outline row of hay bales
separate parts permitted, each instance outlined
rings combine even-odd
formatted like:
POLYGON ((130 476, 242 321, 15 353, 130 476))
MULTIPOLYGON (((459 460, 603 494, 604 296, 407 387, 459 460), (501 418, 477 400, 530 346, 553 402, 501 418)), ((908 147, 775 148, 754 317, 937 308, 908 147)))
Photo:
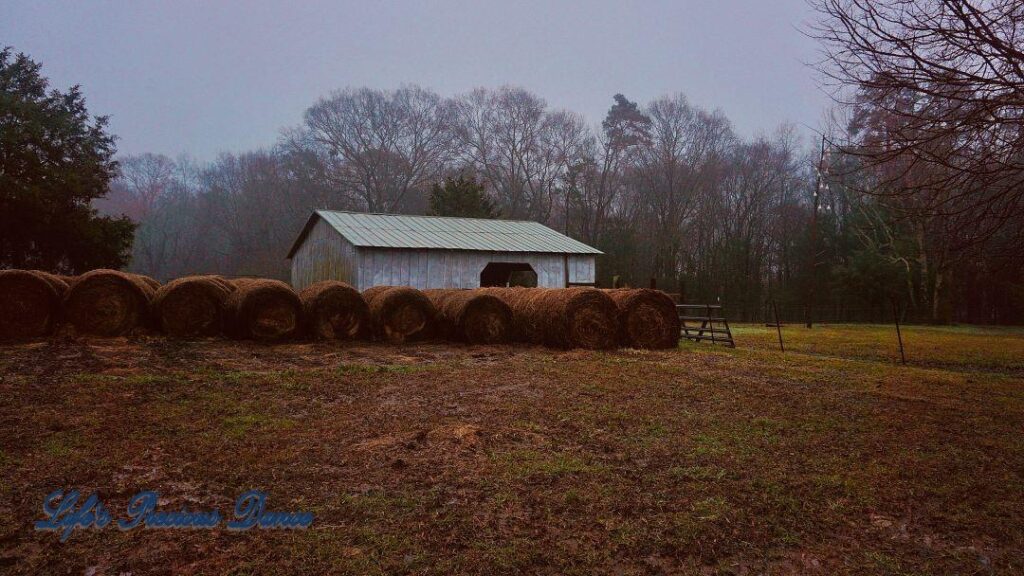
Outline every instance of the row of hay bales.
POLYGON ((673 348, 678 345, 679 323, 673 300, 660 291, 641 289, 600 290, 582 287, 558 289, 532 288, 500 288, 419 290, 407 287, 373 287, 361 293, 343 282, 321 281, 297 293, 278 280, 244 278, 228 279, 218 276, 188 276, 162 284, 148 277, 111 270, 94 270, 76 277, 62 277, 38 271, 0 270, 0 340, 30 339, 48 335, 64 324, 73 326, 76 333, 109 336, 125 335, 138 328, 157 330, 174 338, 223 335, 237 339, 280 341, 306 336, 321 339, 371 339, 390 343, 437 339, 483 344, 519 342, 562 348, 610 349, 619 346, 643 348, 673 348))

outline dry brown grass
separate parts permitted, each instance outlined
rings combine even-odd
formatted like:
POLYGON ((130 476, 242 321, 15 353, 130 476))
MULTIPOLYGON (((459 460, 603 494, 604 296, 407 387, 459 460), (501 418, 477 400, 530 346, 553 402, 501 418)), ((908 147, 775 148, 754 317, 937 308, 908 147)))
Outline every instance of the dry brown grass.
POLYGON ((268 346, 224 341, 59 341, 0 347, 0 570, 16 573, 276 573, 847 574, 1020 574, 1024 569, 1024 379, 993 361, 985 371, 896 365, 838 344, 825 355, 745 347, 735 350, 689 344, 672 351, 557 351, 524 347, 391 346, 327 343, 268 346), (227 513, 235 496, 253 487, 266 490, 274 509, 308 509, 316 514, 312 529, 302 532, 77 532, 64 545, 52 534, 31 531, 44 495, 58 486, 98 491, 117 514, 137 490, 159 490, 168 509, 216 507, 227 513))

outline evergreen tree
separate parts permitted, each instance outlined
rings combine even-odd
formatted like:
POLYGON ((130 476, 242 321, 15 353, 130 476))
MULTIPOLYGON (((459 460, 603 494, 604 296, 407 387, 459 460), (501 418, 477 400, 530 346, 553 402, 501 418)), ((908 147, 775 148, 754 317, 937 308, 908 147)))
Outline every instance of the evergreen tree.
POLYGON ((494 219, 500 217, 500 211, 496 208, 492 199, 488 197, 483 185, 474 178, 461 175, 457 178, 447 177, 442 185, 436 182, 432 187, 430 198, 430 214, 437 216, 452 216, 494 219))
POLYGON ((651 119, 641 111, 637 103, 629 100, 621 94, 614 94, 615 104, 611 107, 602 123, 602 127, 612 147, 617 149, 621 149, 641 144, 646 144, 650 142, 651 119))
POLYGON ((34 268, 75 273, 98 267, 121 268, 128 260, 135 225, 126 218, 100 217, 90 204, 92 200, 104 196, 117 171, 114 137, 106 132, 107 119, 103 117, 90 118, 80 88, 76 85, 65 92, 49 88, 47 79, 40 74, 41 65, 22 54, 14 55, 9 47, 0 51, 0 268, 34 268))

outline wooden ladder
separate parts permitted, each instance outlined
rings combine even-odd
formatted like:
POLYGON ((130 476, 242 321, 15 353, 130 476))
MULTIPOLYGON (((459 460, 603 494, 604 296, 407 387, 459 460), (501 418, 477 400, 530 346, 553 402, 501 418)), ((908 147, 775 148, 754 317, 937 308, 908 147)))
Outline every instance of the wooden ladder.
POLYGON ((695 341, 709 341, 726 345, 735 349, 735 343, 727 320, 721 305, 699 304, 678 304, 677 310, 681 325, 681 335, 685 338, 695 341), (699 321, 699 326, 693 325, 699 321), (704 311, 704 315, 699 314, 704 311))

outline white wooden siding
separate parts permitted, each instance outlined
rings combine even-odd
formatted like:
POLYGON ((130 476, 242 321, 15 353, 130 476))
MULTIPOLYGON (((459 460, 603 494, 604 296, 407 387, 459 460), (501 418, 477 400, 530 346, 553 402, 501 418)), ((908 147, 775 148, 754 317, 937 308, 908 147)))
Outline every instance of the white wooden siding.
POLYGON ((527 263, 537 272, 539 287, 563 287, 567 285, 566 273, 570 283, 593 283, 595 276, 595 257, 591 255, 574 255, 516 252, 495 252, 430 249, 406 249, 354 247, 332 227, 321 218, 313 227, 293 256, 292 263, 292 284, 297 291, 319 280, 337 279, 347 282, 360 290, 379 285, 404 285, 421 289, 434 288, 470 288, 479 287, 481 272, 489 262, 527 263))
MULTIPOLYGON (((404 285, 421 289, 434 288, 470 288, 479 287, 481 273, 486 265, 491 262, 525 263, 531 265, 538 275, 538 287, 565 287, 566 255, 557 254, 515 253, 420 249, 356 248, 359 258, 359 290, 378 285, 404 285)), ((570 256, 569 263, 570 281, 579 283, 594 282, 594 256, 570 256)))
POLYGON ((593 284, 595 281, 595 258, 591 255, 568 255, 569 283, 574 284, 593 284))
POLYGON ((359 284, 356 249, 339 234, 335 229, 321 218, 315 224, 300 247, 296 251, 292 259, 292 284, 294 289, 298 291, 320 280, 335 279, 343 281, 355 286, 359 284))

